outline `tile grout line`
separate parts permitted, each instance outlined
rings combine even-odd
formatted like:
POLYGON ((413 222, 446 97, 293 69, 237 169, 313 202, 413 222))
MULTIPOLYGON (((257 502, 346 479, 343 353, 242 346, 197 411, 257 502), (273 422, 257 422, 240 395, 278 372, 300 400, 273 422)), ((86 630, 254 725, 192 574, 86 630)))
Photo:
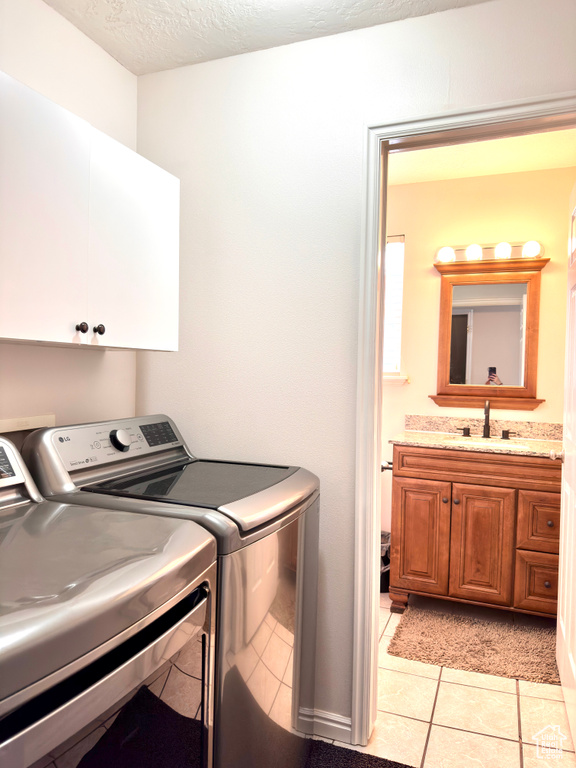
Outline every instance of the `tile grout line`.
POLYGON ((520 768, 524 768, 523 755, 523 747, 522 734, 521 717, 520 704, 521 706, 520 693, 519 681, 517 678, 516 682, 517 702, 518 730, 519 738, 518 737, 519 751, 519 760, 520 768))
POLYGON ((423 720, 419 718, 413 716, 401 714, 397 712, 387 710, 383 709, 377 709, 378 713, 390 715, 403 719, 410 720, 419 723, 427 724, 430 722, 427 720, 423 720))
MULTIPOLYGON (((449 680, 442 680, 448 685, 455 685, 459 686, 472 688, 476 690, 481 690, 490 691, 496 693, 501 693, 513 696, 517 696, 516 692, 506 691, 501 690, 496 688, 485 687, 477 685, 473 685, 466 683, 457 682, 449 680)), ((415 674, 413 673, 406 673, 409 674, 415 674)), ((421 674, 420 677, 424 677, 421 674)))
MULTIPOLYGON (((435 676, 433 677, 413 672, 405 671, 382 666, 378 665, 378 669, 388 672, 393 672, 405 675, 409 675, 413 677, 417 677, 421 679, 426 679, 436 681, 440 679, 435 676)), ((398 656, 394 658, 399 658, 398 656)))
POLYGON ((440 685, 441 684, 443 667, 441 667, 435 696, 431 713, 428 731, 424 747, 420 768, 424 768, 428 746, 431 734, 432 724, 436 706, 439 693, 440 685))
POLYGON ((512 744, 517 743, 518 739, 512 738, 486 733, 479 731, 473 731, 458 727, 437 723, 439 724, 435 724, 437 728, 468 734, 484 737, 488 739, 494 739, 498 741, 504 741, 512 744))
POLYGON ((389 614, 387 619, 384 625, 380 634, 379 641, 380 642, 384 636, 384 634, 390 620, 392 614, 389 612, 388 611, 389 614))

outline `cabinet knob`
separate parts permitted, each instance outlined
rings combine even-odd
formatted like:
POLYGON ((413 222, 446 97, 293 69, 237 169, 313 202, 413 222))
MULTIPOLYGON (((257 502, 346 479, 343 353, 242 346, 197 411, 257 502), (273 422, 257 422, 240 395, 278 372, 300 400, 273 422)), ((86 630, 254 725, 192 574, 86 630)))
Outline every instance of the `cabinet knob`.
POLYGON ((81 322, 75 326, 76 331, 78 331, 84 334, 88 331, 89 327, 87 323, 85 322, 81 322))
POLYGON ((547 526, 551 528, 555 527, 554 526, 554 522, 552 520, 548 520, 547 522, 547 526))
POLYGON ((565 454, 564 450, 557 451, 552 449, 549 453, 549 455, 551 460, 558 460, 562 462, 564 462, 565 458, 565 454))
POLYGON ((549 581, 545 581, 544 584, 545 588, 549 589, 550 587, 551 589, 551 583, 549 581))
POLYGON ((453 503, 456 505, 459 505, 460 504, 460 500, 458 499, 454 499, 453 503))
POLYGON ((94 326, 93 331, 98 334, 103 336, 106 330, 104 325, 102 324, 97 325, 99 326, 94 326))
POLYGON ((442 500, 442 502, 446 504, 447 502, 448 504, 448 499, 447 497, 443 497, 442 500))

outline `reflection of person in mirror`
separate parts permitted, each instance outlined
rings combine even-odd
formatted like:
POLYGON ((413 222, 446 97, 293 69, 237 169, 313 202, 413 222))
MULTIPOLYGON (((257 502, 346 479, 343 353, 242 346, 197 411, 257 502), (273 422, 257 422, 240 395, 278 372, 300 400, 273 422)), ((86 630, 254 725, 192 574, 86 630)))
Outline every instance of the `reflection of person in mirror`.
POLYGON ((489 368, 489 373, 488 380, 484 383, 487 385, 502 385, 502 383, 500 379, 496 373, 495 369, 491 370, 489 368))

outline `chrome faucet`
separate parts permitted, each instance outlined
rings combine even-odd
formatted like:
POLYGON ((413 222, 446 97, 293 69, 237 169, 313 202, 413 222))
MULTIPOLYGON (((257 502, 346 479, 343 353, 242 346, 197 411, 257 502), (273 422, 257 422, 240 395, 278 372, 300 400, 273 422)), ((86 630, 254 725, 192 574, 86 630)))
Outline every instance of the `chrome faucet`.
POLYGON ((486 400, 484 408, 484 421, 483 434, 483 438, 490 438, 490 405, 489 400, 486 400))

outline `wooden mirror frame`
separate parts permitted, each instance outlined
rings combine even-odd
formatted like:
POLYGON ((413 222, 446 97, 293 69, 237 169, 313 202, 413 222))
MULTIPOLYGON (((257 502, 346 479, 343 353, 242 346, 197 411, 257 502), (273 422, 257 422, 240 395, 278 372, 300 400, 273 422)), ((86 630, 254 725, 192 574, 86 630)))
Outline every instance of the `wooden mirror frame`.
POLYGON ((437 394, 430 396, 437 405, 445 407, 482 407, 488 398, 492 409, 535 410, 544 400, 536 399, 539 317, 541 271, 550 259, 511 259, 468 262, 435 263, 435 267, 441 276, 440 319, 438 357, 437 394), (450 360, 453 286, 457 285, 523 283, 527 283, 525 361, 523 386, 450 384, 450 360))

